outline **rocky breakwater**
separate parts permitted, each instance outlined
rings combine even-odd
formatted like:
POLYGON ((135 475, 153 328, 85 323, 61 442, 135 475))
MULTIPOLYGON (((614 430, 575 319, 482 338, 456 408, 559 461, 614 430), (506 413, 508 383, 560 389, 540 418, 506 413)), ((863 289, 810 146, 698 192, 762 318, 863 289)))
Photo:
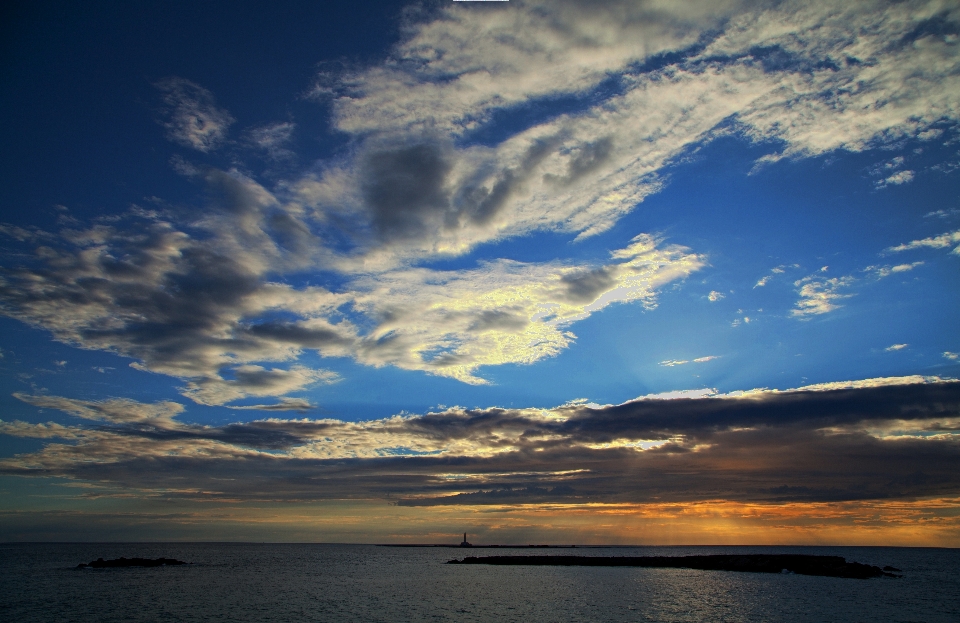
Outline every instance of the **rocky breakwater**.
POLYGON ((164 558, 151 559, 139 558, 129 558, 121 557, 117 559, 107 560, 100 558, 89 563, 82 563, 77 566, 76 569, 91 568, 114 568, 137 567, 154 567, 170 565, 183 565, 188 563, 174 559, 164 558))
POLYGON ((528 565, 551 566, 609 566, 663 568, 680 568, 708 570, 769 573, 783 573, 861 579, 884 577, 901 577, 893 573, 900 570, 889 566, 883 568, 855 562, 847 562, 843 557, 793 554, 762 554, 722 555, 665 556, 617 557, 591 556, 507 556, 467 557, 462 560, 450 560, 447 564, 528 565))

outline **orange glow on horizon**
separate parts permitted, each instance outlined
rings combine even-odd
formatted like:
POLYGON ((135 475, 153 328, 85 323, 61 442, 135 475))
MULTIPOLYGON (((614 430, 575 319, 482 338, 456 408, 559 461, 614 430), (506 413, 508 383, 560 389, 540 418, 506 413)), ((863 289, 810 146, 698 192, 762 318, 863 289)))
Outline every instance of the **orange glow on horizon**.
POLYGON ((79 532, 71 536, 58 531, 66 524, 113 530, 118 539, 169 540, 252 540, 284 542, 404 543, 451 543, 466 530, 473 544, 795 545, 960 547, 960 497, 897 501, 881 500, 830 502, 755 503, 720 500, 674 503, 561 504, 468 506, 401 507, 378 500, 332 500, 318 503, 260 504, 254 505, 181 502, 173 515, 170 507, 130 508, 125 512, 102 515, 91 508, 48 512, 0 512, 0 527, 15 540, 42 539, 44 527, 66 539, 88 540, 79 532))

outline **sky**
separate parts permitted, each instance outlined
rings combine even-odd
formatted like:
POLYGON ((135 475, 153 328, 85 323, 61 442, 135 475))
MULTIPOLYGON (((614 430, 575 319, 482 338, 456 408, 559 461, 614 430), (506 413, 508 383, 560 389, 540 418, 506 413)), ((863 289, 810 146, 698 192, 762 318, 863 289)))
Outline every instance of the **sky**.
POLYGON ((208 540, 455 543, 466 530, 475 543, 677 544, 764 543, 960 546, 960 111, 960 4, 946 0, 869 1, 511 0, 504 2, 207 2, 18 2, 5 7, 0 24, 0 136, 0 533, 14 541, 208 540))

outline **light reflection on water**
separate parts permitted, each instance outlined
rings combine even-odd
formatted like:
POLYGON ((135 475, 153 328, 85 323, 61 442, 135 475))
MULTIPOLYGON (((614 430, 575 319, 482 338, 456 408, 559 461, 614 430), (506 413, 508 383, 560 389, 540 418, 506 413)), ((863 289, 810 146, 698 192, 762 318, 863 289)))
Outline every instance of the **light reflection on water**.
POLYGON ((358 545, 154 544, 0 544, 0 619, 7 621, 429 621, 573 621, 960 621, 960 550, 896 548, 671 547, 558 550, 463 550, 440 548, 389 548, 358 545), (903 569, 904 578, 865 580, 675 569, 546 567, 509 567, 444 565, 444 561, 467 554, 677 555, 751 552, 843 555, 848 560, 903 569), (184 567, 75 570, 77 563, 121 557, 171 557, 195 563, 184 567))

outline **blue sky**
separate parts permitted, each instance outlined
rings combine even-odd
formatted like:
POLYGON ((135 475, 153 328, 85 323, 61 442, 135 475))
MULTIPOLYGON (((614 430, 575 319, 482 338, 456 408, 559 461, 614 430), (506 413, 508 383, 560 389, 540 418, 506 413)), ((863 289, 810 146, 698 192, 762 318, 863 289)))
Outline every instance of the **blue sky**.
MULTIPOLYGON (((958 465, 956 378, 960 372, 960 14, 951 2, 544 2, 284 3, 268 10, 256 3, 174 3, 155 8, 49 2, 14 7, 4 21, 2 247, 0 282, 0 446, 7 527, 24 538, 78 537, 77 506, 115 530, 131 524, 78 494, 57 493, 47 533, 32 532, 25 514, 48 487, 105 488, 135 517, 153 517, 148 501, 161 496, 190 507, 208 472, 272 482, 277 504, 335 499, 347 506, 403 500, 398 508, 475 507, 476 495, 513 513, 542 511, 545 504, 651 504, 668 497, 689 504, 859 503, 892 497, 955 517, 958 488, 952 476, 927 474, 922 486, 890 485, 890 473, 856 471, 861 446, 837 449, 837 473, 822 477, 764 464, 731 476, 742 488, 710 489, 702 481, 664 484, 658 495, 632 485, 609 486, 629 463, 649 461, 650 479, 663 477, 655 455, 687 454, 719 471, 748 440, 734 437, 756 400, 769 405, 763 426, 786 433, 777 401, 809 401, 804 460, 826 455, 833 433, 867 445, 878 464, 904 469, 923 454, 942 453, 943 475, 958 465), (691 401, 727 420, 708 435, 676 425, 591 436, 583 428, 555 429, 549 421, 604 421, 631 405, 657 404, 668 414, 691 401), (818 418, 821 394, 841 405, 902 404, 900 421, 878 407, 827 425, 818 418), (356 491, 332 476, 308 494, 293 474, 322 472, 343 458, 356 462, 356 491), (520 422, 542 432, 514 438, 520 422)), ((276 539, 422 538, 449 526, 425 514, 421 532, 281 530, 276 539)), ((551 528, 558 538, 627 539, 627 533, 591 532, 589 514, 577 515, 576 527, 551 528)), ((265 503, 254 485, 214 494, 248 509, 265 503)), ((923 534, 924 545, 960 540, 960 526, 923 534)), ((250 510, 229 534, 249 537, 250 510)), ((515 527, 496 533, 508 541, 528 534, 515 527)), ((687 538, 711 539, 698 523, 687 538)))

